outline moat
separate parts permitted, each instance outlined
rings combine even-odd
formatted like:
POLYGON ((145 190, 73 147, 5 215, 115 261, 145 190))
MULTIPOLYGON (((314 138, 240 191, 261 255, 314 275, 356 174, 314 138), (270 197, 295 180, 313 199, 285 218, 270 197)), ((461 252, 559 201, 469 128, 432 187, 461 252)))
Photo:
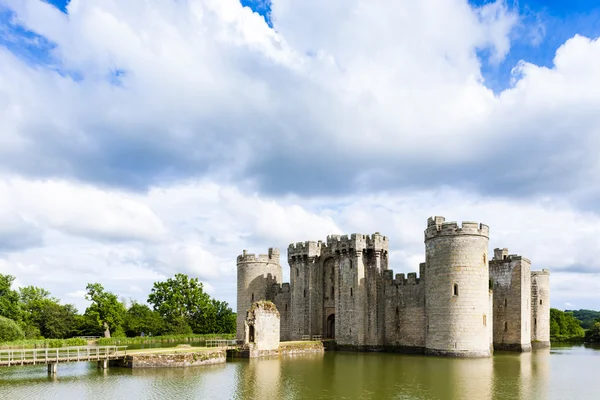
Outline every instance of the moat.
POLYGON ((225 364, 206 367, 141 369, 111 368, 105 371, 97 370, 95 363, 77 363, 61 365, 58 376, 48 377, 45 366, 0 369, 0 398, 22 399, 26 398, 49 399, 219 399, 481 399, 595 399, 600 391, 600 383, 597 372, 600 368, 600 347, 580 346, 559 346, 530 353, 496 353, 495 357, 484 359, 460 359, 373 353, 327 352, 323 355, 301 355, 276 358, 229 361, 225 364))

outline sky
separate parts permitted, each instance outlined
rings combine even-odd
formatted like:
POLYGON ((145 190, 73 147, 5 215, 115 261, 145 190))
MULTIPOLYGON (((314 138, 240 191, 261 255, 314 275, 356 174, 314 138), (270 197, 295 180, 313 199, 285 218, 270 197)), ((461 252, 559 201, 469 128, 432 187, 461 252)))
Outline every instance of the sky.
POLYGON ((600 185, 600 6, 591 1, 333 0, 325 2, 314 0, 128 0, 0 0, 0 273, 16 276, 15 286, 41 286, 84 311, 86 284, 96 282, 127 300, 145 301, 154 283, 180 272, 200 279, 212 296, 236 306, 236 257, 243 251, 266 253, 269 247, 281 248, 284 277, 289 277, 286 252, 289 243, 326 239, 327 235, 380 232, 389 238, 390 266, 396 273, 417 271, 424 258, 423 234, 428 216, 440 215, 451 221, 477 221, 490 225, 490 252, 499 246, 530 259, 534 270, 551 270, 551 306, 561 309, 600 309, 600 185))

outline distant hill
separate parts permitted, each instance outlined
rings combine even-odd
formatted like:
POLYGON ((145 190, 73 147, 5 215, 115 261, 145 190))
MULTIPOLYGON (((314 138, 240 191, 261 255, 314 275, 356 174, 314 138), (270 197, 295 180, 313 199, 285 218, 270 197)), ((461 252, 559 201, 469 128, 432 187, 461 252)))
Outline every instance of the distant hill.
POLYGON ((565 310, 565 312, 569 312, 573 314, 573 316, 581 322, 582 328, 586 329, 590 329, 594 322, 600 319, 600 311, 597 311, 581 309, 582 310, 565 310))

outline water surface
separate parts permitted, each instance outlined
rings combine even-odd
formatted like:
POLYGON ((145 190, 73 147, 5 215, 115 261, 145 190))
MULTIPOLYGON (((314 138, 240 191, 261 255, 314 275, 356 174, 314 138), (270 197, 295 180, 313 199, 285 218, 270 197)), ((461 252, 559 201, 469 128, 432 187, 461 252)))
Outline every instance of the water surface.
POLYGON ((587 346, 560 346, 548 350, 522 354, 500 353, 489 359, 465 360, 395 354, 328 352, 323 355, 299 355, 270 359, 229 361, 222 365, 187 368, 159 369, 135 369, 113 368, 104 371, 98 369, 94 363, 59 364, 57 377, 48 377, 46 366, 0 368, 0 399, 212 399, 478 399, 600 399, 600 349, 587 346))

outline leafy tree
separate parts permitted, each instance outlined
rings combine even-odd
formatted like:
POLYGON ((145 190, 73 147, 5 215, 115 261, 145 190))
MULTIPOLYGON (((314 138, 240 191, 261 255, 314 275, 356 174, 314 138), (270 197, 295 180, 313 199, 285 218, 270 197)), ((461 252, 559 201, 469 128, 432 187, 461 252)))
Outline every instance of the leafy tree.
POLYGON ((117 334, 123 334, 122 326, 124 322, 124 317, 126 313, 126 309, 123 303, 121 303, 116 295, 110 292, 105 291, 102 285, 98 283, 88 284, 86 288, 87 292, 86 299, 93 303, 85 310, 86 325, 97 334, 103 332, 106 326, 110 334, 111 330, 117 334))
POLYGON ((195 333, 228 333, 235 332, 235 315, 226 302, 222 302, 214 299, 204 292, 202 283, 196 278, 190 279, 186 274, 176 274, 174 278, 170 278, 165 282, 155 282, 147 301, 167 322, 166 331, 170 333, 190 333, 190 328, 195 333))
POLYGON ((63 305, 59 304, 59 299, 50 296, 50 292, 42 288, 31 286, 19 288, 19 293, 23 315, 23 327, 26 338, 32 338, 42 336, 48 338, 70 338, 76 329, 77 320, 76 322, 77 309, 72 305, 63 305))
POLYGON ((186 274, 176 274, 174 278, 170 278, 165 282, 155 282, 148 299, 148 303, 153 305, 153 309, 159 313, 165 319, 167 323, 175 323, 180 324, 184 322, 190 325, 192 320, 201 318, 210 305, 210 297, 203 290, 203 284, 196 278, 190 279, 186 274))
POLYGON ((595 343, 600 343, 600 320, 597 320, 586 333, 586 341, 592 342, 595 343))
POLYGON ((554 337, 564 336, 565 337, 584 337, 585 333, 578 320, 569 312, 564 312, 558 309, 550 308, 550 335, 554 337))
POLYGON ((76 331, 77 327, 77 310, 72 304, 62 305, 52 302, 46 302, 43 306, 40 313, 41 318, 38 324, 41 334, 46 338, 58 338, 60 339, 72 337, 76 331))
POLYGON ((12 285, 15 279, 15 277, 11 275, 4 275, 0 274, 0 316, 5 317, 17 322, 21 321, 21 310, 19 302, 19 296, 18 292, 12 289, 12 285))
POLYGON ((126 336, 138 336, 143 332, 146 334, 151 333, 154 335, 160 335, 164 329, 164 323, 161 315, 157 312, 152 310, 146 305, 133 301, 130 307, 127 311, 124 324, 126 336))
POLYGON ((582 309, 578 310, 565 310, 565 312, 569 312, 573 313, 574 317, 578 319, 581 323, 582 329, 590 329, 594 325, 596 321, 600 319, 600 311, 597 311, 582 309))
POLYGON ((24 334, 21 328, 14 320, 0 316, 0 342, 16 340, 24 338, 24 334))

